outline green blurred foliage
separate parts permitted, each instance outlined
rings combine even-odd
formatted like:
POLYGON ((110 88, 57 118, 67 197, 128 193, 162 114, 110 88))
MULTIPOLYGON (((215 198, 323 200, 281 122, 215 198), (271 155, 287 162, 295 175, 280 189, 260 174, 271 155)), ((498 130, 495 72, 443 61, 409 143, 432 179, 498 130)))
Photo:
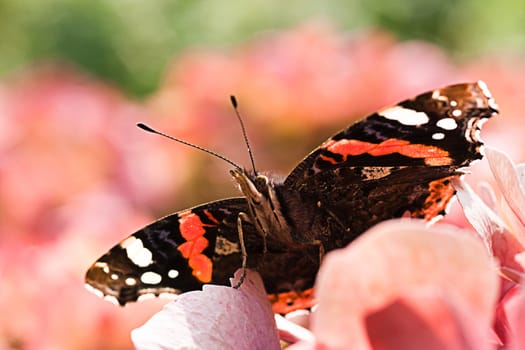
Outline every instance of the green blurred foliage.
POLYGON ((333 0, 329 1, 291 0, 286 2, 271 0, 255 0, 246 2, 190 0, 18 0, 0 0, 0 74, 4 75, 18 68, 40 61, 60 61, 71 62, 96 75, 115 83, 131 95, 142 96, 154 90, 158 84, 166 67, 176 54, 186 47, 229 47, 244 41, 263 31, 285 28, 310 20, 326 19, 344 30, 377 27, 386 29, 394 33, 401 39, 422 39, 439 44, 457 56, 472 56, 488 51, 504 50, 523 51, 524 45, 525 2, 518 0, 490 1, 480 0, 422 0, 400 1, 368 0, 333 0))

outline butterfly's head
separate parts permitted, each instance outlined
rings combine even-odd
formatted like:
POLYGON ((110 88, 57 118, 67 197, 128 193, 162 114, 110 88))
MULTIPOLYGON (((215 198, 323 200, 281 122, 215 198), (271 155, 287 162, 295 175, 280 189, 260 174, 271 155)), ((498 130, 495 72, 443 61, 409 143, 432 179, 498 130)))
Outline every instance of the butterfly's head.
POLYGON ((259 202, 264 198, 262 197, 268 194, 269 180, 267 176, 258 174, 251 174, 243 169, 233 168, 235 169, 230 170, 230 173, 239 186, 239 190, 247 197, 259 202))

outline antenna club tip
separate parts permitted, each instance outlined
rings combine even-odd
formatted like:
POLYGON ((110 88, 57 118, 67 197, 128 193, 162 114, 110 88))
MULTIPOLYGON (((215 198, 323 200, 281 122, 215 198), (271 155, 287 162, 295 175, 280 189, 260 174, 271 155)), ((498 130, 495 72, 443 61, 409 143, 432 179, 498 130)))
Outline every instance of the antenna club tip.
POLYGON ((230 95, 230 99, 231 103, 235 109, 236 107, 237 109, 238 105, 237 100, 235 96, 234 95, 230 95))
POLYGON ((150 127, 143 123, 140 122, 136 124, 136 126, 143 130, 150 132, 155 133, 155 130, 154 130, 150 127))

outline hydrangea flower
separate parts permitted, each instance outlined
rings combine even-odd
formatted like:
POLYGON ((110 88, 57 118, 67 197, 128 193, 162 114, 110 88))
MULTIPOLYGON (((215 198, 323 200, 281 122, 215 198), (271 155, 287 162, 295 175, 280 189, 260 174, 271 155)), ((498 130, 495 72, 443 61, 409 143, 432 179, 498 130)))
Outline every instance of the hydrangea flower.
MULTIPOLYGON (((503 152, 488 148, 487 158, 503 198, 497 205, 492 196, 493 211, 461 179, 455 182, 459 199, 477 234, 446 224, 439 224, 431 227, 419 220, 399 219, 387 221, 373 227, 345 248, 328 253, 324 260, 316 282, 317 310, 310 315, 311 330, 298 328, 294 329, 277 317, 281 338, 295 343, 289 349, 447 349, 495 349, 504 345, 511 350, 525 347, 525 336, 519 331, 525 324, 525 293, 520 285, 523 274, 525 255, 523 248, 525 215, 524 166, 515 166, 503 152)), ((279 348, 269 304, 257 273, 250 272, 248 281, 238 290, 225 287, 207 286, 203 291, 184 294, 132 334, 137 349, 196 348, 279 348)))

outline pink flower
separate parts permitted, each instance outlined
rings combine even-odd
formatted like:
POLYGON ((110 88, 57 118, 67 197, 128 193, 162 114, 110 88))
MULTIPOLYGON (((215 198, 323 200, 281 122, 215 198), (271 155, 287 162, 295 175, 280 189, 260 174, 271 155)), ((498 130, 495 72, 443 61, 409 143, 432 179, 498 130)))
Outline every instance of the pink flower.
MULTIPOLYGON (((179 296, 175 301, 168 304, 158 313, 151 318, 146 324, 132 332, 132 339, 137 349, 269 349, 280 349, 278 335, 273 316, 273 312, 262 283, 260 276, 256 273, 248 271, 247 277, 239 289, 224 286, 210 285, 204 286, 203 291, 188 292, 179 296)), ((240 269, 235 276, 239 276, 240 269)), ((236 284, 236 279, 231 284, 236 284)))
POLYGON ((443 224, 427 230, 421 223, 398 220, 377 225, 346 248, 329 254, 323 264, 316 283, 316 291, 319 307, 312 320, 315 341, 297 343, 290 349, 342 349, 350 347, 357 349, 493 349, 503 345, 510 349, 522 349, 525 345, 522 329, 525 325, 525 292, 520 284, 523 279, 525 256, 523 247, 525 221, 524 166, 516 165, 503 153, 488 147, 486 156, 504 200, 498 202, 487 192, 493 210, 486 204, 461 180, 455 182, 459 199, 480 240, 468 232, 443 224))
POLYGON ((319 306, 312 319, 315 342, 295 346, 290 349, 415 349, 491 349, 492 345, 491 325, 499 287, 496 265, 485 251, 482 243, 465 232, 451 226, 443 225, 427 229, 422 221, 393 220, 378 225, 368 231, 346 248, 329 254, 321 267, 316 285, 316 290, 319 306))
MULTIPOLYGON (((283 330, 283 320, 278 318, 281 338, 291 340, 310 339, 293 345, 290 349, 433 349, 493 349, 498 341, 491 328, 499 292, 498 266, 486 251, 482 242, 469 233, 447 225, 441 225, 428 229, 424 222, 412 220, 394 220, 380 224, 368 231, 346 248, 328 254, 319 273, 316 288, 319 305, 311 320, 313 335, 304 330, 283 330)), ((238 290, 216 286, 206 286, 203 291, 185 293, 131 335, 138 349, 223 348, 269 349, 278 347, 270 306, 257 274, 250 274, 247 282, 238 290)))
POLYGON ((463 182, 457 181, 458 198, 464 208, 466 216, 485 243, 488 252, 498 260, 501 266, 501 274, 504 278, 502 282, 501 298, 497 310, 497 317, 495 321, 495 330, 503 343, 508 344, 513 348, 519 349, 525 346, 525 339, 520 330, 525 324, 525 293, 522 284, 525 268, 525 171, 524 165, 515 165, 505 153, 492 148, 486 148, 486 156, 502 198, 498 202, 491 191, 486 191, 486 196, 490 206, 486 204, 463 182))
MULTIPOLYGON (((227 97, 233 93, 237 95, 254 148, 258 168, 285 172, 331 133, 378 108, 433 87, 461 80, 485 79, 498 98, 505 118, 488 124, 483 132, 484 138, 494 137, 513 145, 507 148, 518 158, 523 150, 520 124, 523 96, 523 62, 485 59, 457 67, 440 48, 422 41, 398 42, 390 34, 382 32, 341 32, 326 24, 308 23, 289 30, 260 36, 252 42, 226 52, 208 49, 183 53, 173 64, 159 90, 144 102, 131 101, 113 87, 64 66, 27 69, 0 81, 0 181, 0 271, 3 283, 0 288, 1 330, 0 347, 52 349, 59 348, 126 348, 130 346, 129 330, 141 323, 161 306, 158 300, 118 308, 98 300, 82 288, 84 269, 114 243, 155 217, 209 200, 237 194, 223 164, 193 150, 146 135, 134 126, 136 121, 145 121, 162 130, 213 149, 243 164, 246 152, 227 97)), ((520 333, 515 331, 522 322, 523 293, 517 283, 523 271, 522 223, 507 204, 499 204, 498 214, 505 227, 504 233, 484 235, 491 247, 491 254, 500 260, 505 278, 496 313, 496 334, 508 344, 511 337, 519 344, 520 333)), ((399 303, 409 305, 421 295, 399 295, 399 303)), ((470 179, 483 177, 484 171, 474 171, 470 179)), ((239 310, 252 310, 248 307, 234 306, 239 310)), ((306 331, 303 339, 314 337, 306 331)), ((462 271, 461 265, 449 268, 462 271)))
POLYGON ((122 232, 129 232, 153 218, 137 202, 157 203, 162 196, 156 185, 169 194, 169 186, 179 183, 165 160, 173 158, 173 152, 145 136, 134 125, 133 121, 144 117, 145 109, 128 100, 117 91, 80 73, 65 68, 47 67, 28 71, 7 82, 0 82, 0 123, 2 127, 0 143, 0 273, 2 280, 0 291, 0 348, 49 349, 67 349, 80 348, 113 349, 130 347, 129 330, 141 323, 157 309, 153 304, 122 310, 92 297, 83 287, 83 277, 86 267, 109 246, 122 237, 122 232))

